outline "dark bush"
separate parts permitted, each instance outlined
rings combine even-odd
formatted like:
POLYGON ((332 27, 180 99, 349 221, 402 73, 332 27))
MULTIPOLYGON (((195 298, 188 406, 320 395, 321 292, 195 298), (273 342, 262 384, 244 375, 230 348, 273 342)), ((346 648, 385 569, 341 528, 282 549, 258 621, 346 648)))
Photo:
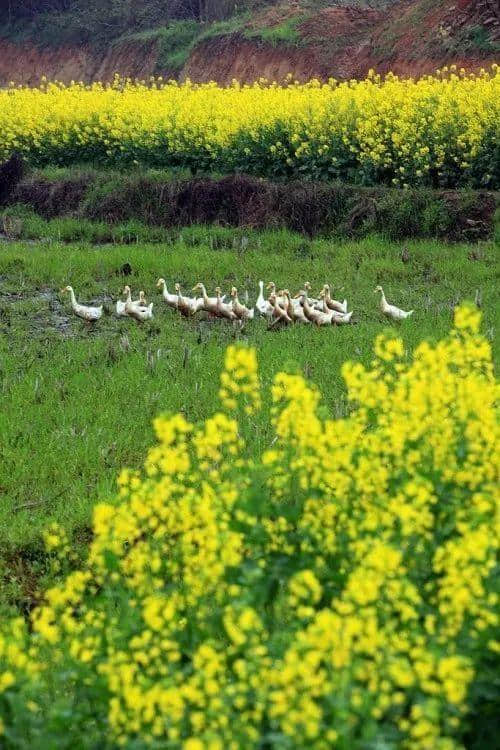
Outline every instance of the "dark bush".
POLYGON ((91 182, 91 177, 80 176, 75 179, 52 180, 45 178, 31 178, 20 183, 12 193, 13 202, 26 204, 31 207, 45 218, 52 218, 63 215, 73 214, 79 210, 91 182))
POLYGON ((6 204, 9 200, 15 188, 24 176, 25 170, 24 162, 18 154, 14 153, 8 160, 0 164, 0 205, 6 204))

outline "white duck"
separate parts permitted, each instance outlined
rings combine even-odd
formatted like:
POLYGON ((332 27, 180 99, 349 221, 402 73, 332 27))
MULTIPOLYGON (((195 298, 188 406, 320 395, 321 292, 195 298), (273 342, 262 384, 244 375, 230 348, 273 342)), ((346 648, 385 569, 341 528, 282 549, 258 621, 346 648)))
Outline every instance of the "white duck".
POLYGON ((259 295, 255 304, 255 308, 260 315, 264 315, 266 317, 270 317, 273 312, 273 307, 269 301, 264 297, 264 282, 259 280, 259 295))
POLYGON ((336 311, 331 311, 325 312, 311 307, 308 300, 305 290, 301 294, 300 299, 305 315, 310 322, 318 326, 333 325, 336 323, 335 319, 336 311))
POLYGON ((307 291, 305 288, 296 295, 294 299, 298 299, 307 320, 312 323, 316 323, 319 318, 323 313, 319 310, 312 306, 308 298, 307 291))
POLYGON ((293 322, 286 309, 279 304, 278 300, 278 296, 273 292, 269 298, 270 304, 272 305, 273 309, 272 317, 273 321, 273 325, 279 322, 287 324, 293 322))
POLYGON ((409 317, 413 314, 414 310, 405 311, 393 305, 388 303, 385 296, 383 289, 379 284, 374 291, 374 293, 381 293, 380 309, 385 316, 397 321, 405 319, 409 317))
POLYGON ((285 308, 289 316, 293 322, 310 323, 309 319, 306 317, 300 301, 297 299, 292 300, 289 290, 287 288, 281 292, 285 299, 285 308))
POLYGON ((256 302, 255 307, 260 315, 267 317, 271 317, 273 313, 273 306, 269 301, 264 298, 264 283, 261 279, 259 282, 259 294, 256 302))
MULTIPOLYGON (((127 315, 141 322, 153 318, 153 303, 151 303, 147 306, 144 304, 138 304, 132 301, 125 301, 125 310, 127 315)), ((144 292, 140 292, 140 301, 145 302, 144 292)))
POLYGON ((190 317, 203 308, 203 298, 192 298, 186 297, 181 294, 181 288, 179 283, 175 283, 175 288, 177 295, 177 303, 176 308, 184 317, 190 317))
POLYGON ((167 285, 165 279, 159 278, 157 282, 156 286, 161 289, 163 298, 167 305, 173 308, 177 308, 177 304, 178 298, 177 294, 172 294, 168 292, 167 285))
POLYGON ((220 287, 217 286, 215 289, 217 302, 216 305, 216 316, 232 320, 236 320, 237 316, 233 310, 231 305, 225 304, 222 300, 220 287))
POLYGON ((125 302, 120 301, 122 300, 117 300, 116 305, 116 312, 119 317, 127 317, 128 315, 126 307, 128 302, 129 305, 146 306, 146 300, 144 292, 142 290, 139 294, 139 298, 133 301, 131 297, 131 290, 128 285, 124 287, 122 294, 127 296, 125 302))
MULTIPOLYGON (((303 286, 303 289, 306 294, 308 301, 309 305, 313 307, 319 307, 322 305, 322 301, 319 299, 310 297, 310 291, 312 287, 311 286, 310 282, 306 281, 303 286)), ((296 296, 300 298, 301 291, 296 296)))
POLYGON ((146 306, 146 299, 144 291, 139 291, 139 298, 133 301, 131 295, 131 290, 130 286, 126 285, 123 290, 123 294, 126 295, 125 305, 146 306))
POLYGON ((339 325, 346 324, 350 324, 353 313, 353 310, 348 313, 342 314, 344 313, 339 313, 335 311, 331 311, 334 313, 334 320, 335 324, 339 325))
POLYGON ((325 293, 323 296, 321 292, 319 297, 323 299, 326 305, 329 309, 338 311, 338 312, 346 314, 347 312, 347 301, 345 298, 342 303, 338 301, 331 298, 331 290, 329 284, 324 284, 323 289, 320 291, 325 293))
POLYGON ((76 299, 73 288, 69 285, 60 291, 63 293, 68 292, 70 295, 71 303, 73 311, 77 316, 89 322, 94 322, 101 318, 103 311, 103 306, 93 307, 80 304, 76 301, 76 299))
POLYGON ((278 294, 276 291, 276 284, 271 280, 267 285, 266 289, 269 290, 269 301, 273 295, 276 296, 276 300, 278 304, 282 306, 286 304, 286 301, 281 290, 278 294))
MULTIPOLYGON (((205 285, 201 282, 198 282, 195 286, 192 291, 199 291, 201 292, 203 304, 200 308, 201 309, 211 313, 214 315, 217 315, 218 297, 209 297, 207 294, 205 285)), ((220 298, 221 303, 225 301, 225 295, 220 298)))
POLYGON ((339 312, 328 307, 327 301, 327 297, 328 293, 324 288, 320 293, 322 308, 317 307, 320 311, 326 314, 333 313, 332 324, 336 324, 338 325, 345 324, 349 324, 353 315, 353 311, 349 312, 350 313, 344 312, 346 313, 339 312))
POLYGON ((239 301, 237 288, 233 286, 231 290, 232 305, 232 309, 236 316, 242 321, 253 320, 255 315, 255 309, 247 307, 239 301))
MULTIPOLYGON (((116 304, 116 315, 119 317, 127 317, 127 313, 125 308, 126 306, 126 302, 119 299, 117 299, 116 304)), ((123 294, 125 293, 125 289, 122 293, 123 294)))

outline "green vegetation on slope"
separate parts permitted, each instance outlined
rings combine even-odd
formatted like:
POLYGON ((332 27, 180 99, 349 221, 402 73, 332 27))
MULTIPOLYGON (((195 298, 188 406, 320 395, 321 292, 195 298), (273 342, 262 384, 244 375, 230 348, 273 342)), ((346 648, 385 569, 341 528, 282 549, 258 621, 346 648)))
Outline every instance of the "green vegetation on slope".
POLYGON ((129 43, 140 44, 157 44, 157 51, 156 73, 166 70, 174 72, 180 71, 186 62, 191 51, 200 34, 201 25, 196 21, 191 19, 172 21, 167 25, 121 36, 112 43, 119 46, 129 43))
MULTIPOLYGON (((429 241, 408 243, 408 263, 401 260, 402 246, 372 236, 360 242, 308 241, 296 234, 193 227, 179 230, 159 245, 137 244, 95 247, 84 244, 62 245, 51 241, 35 244, 21 242, 4 245, 0 258, 0 391, 2 400, 0 462, 0 565, 3 582, 1 604, 29 608, 36 597, 36 580, 46 572, 39 537, 49 520, 59 520, 72 536, 75 546, 84 539, 93 503, 113 496, 117 473, 122 466, 138 467, 153 439, 151 421, 159 412, 182 412, 191 420, 198 421, 210 415, 219 384, 213 374, 220 371, 226 345, 238 338, 256 346, 265 384, 281 369, 300 371, 321 387, 328 410, 335 415, 345 414, 347 406, 339 367, 348 358, 369 364, 375 335, 387 325, 378 312, 374 286, 382 282, 389 299, 417 313, 398 328, 408 348, 424 338, 437 339, 449 330, 453 305, 481 291, 486 335, 492 341, 500 320, 494 292, 499 278, 494 246, 445 245, 429 241), (201 278, 211 291, 219 282, 226 293, 233 283, 254 302, 259 278, 296 290, 308 279, 316 292, 326 279, 334 285, 334 293, 347 297, 356 317, 357 325, 323 329, 296 326, 282 331, 267 331, 263 320, 256 320, 240 333, 220 320, 182 319, 164 306, 154 284, 161 275, 171 284, 178 280, 186 292, 201 278), (82 301, 101 300, 111 310, 125 283, 131 284, 135 294, 143 288, 155 304, 153 321, 143 326, 107 314, 92 331, 73 315, 58 289, 71 282, 82 301), (119 271, 128 261, 133 273, 125 278, 119 271)), ((260 450, 270 438, 263 423, 255 422, 255 451, 260 450)), ((494 343, 498 362, 498 339, 494 343)))

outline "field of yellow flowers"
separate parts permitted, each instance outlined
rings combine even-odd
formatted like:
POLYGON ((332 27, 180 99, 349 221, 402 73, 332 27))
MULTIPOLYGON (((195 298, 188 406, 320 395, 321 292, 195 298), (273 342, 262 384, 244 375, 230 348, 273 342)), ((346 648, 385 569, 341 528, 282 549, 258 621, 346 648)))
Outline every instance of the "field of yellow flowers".
POLYGON ((47 591, 28 628, 20 618, 0 626, 0 744, 7 748, 169 748, 173 750, 316 749, 458 750, 464 747, 490 748, 500 700, 494 677, 499 665, 500 627, 497 559, 500 543, 498 383, 493 374, 490 345, 479 332, 480 314, 474 307, 457 307, 452 332, 437 344, 421 343, 410 356, 399 338, 386 332, 377 336, 371 367, 349 362, 343 368, 351 408, 349 416, 333 421, 322 416, 319 392, 300 376, 280 373, 273 382, 270 419, 276 436, 256 460, 252 450, 254 416, 264 408, 254 349, 230 346, 221 380, 219 410, 199 426, 179 415, 156 419, 157 444, 149 452, 143 472, 122 471, 117 501, 96 506, 88 560, 82 569, 62 575, 72 556, 68 540, 56 524, 47 529, 44 539, 61 582, 47 591))
POLYGON ((400 78, 390 74, 383 79, 374 73, 363 81, 338 82, 276 85, 261 81, 251 85, 222 88, 214 84, 199 85, 153 80, 142 82, 116 79, 111 85, 43 83, 39 89, 15 88, 0 91, 0 160, 15 150, 25 155, 34 166, 88 162, 118 166, 144 163, 152 166, 189 168, 194 171, 243 172, 268 177, 299 177, 317 179, 340 179, 367 185, 385 183, 397 186, 422 185, 453 187, 463 186, 500 188, 500 69, 496 66, 476 76, 451 68, 417 80, 400 78))

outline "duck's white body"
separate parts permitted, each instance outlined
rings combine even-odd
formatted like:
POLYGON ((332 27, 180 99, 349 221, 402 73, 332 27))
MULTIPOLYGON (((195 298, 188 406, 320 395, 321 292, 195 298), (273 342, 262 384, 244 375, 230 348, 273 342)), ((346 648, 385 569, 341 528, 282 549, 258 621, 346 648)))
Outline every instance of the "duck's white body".
POLYGON ((308 318, 306 317, 303 309, 299 299, 291 299, 290 294, 288 290, 284 290, 283 294, 285 298, 285 308, 289 316, 293 322, 296 322, 309 324, 310 322, 308 318))
POLYGON ((319 319, 321 315, 326 315, 324 313, 312 306, 308 298, 307 291, 305 290, 301 290, 298 295, 298 299, 301 306, 303 310, 305 318, 310 322, 316 324, 319 319))
POLYGON ((283 307, 286 303, 285 297, 281 291, 278 293, 276 290, 276 284, 273 282, 268 282, 267 288, 269 291, 269 299, 271 302, 271 297, 275 297, 277 304, 283 307))
POLYGON ((272 316, 273 312, 273 306, 269 301, 264 298, 264 282, 259 280, 259 294, 256 302, 255 307, 259 314, 268 318, 272 316))
POLYGON ((340 312, 335 309, 331 309, 328 305, 328 292, 325 287, 320 294, 322 307, 314 308, 319 310, 326 315, 330 315, 332 324, 336 325, 349 324, 353 315, 353 311, 348 313, 340 312))
POLYGON ((167 305, 173 308, 177 308, 178 294, 172 294, 168 292, 167 285, 165 279, 161 278, 157 282, 157 287, 161 288, 162 294, 164 300, 167 305))
POLYGON ((328 313, 318 311, 318 314, 314 321, 315 325, 319 326, 334 325, 335 323, 335 311, 331 311, 328 313))
POLYGON ((279 321, 285 323, 293 323, 292 319, 285 308, 281 306, 278 301, 278 298, 275 293, 272 293, 269 299, 273 309, 272 318, 277 322, 279 321))
POLYGON ((144 294, 142 291, 138 300, 132 301, 131 294, 131 290, 129 286, 125 286, 122 294, 126 295, 126 301, 116 300, 116 312, 117 316, 122 317, 129 317, 126 309, 127 303, 130 305, 145 305, 145 299, 144 294))
POLYGON ((181 305, 183 314, 192 315, 203 309, 204 302, 202 298, 193 298, 182 296, 182 298, 179 302, 179 310, 181 305))
POLYGON ((193 288, 193 292, 194 291, 200 290, 202 295, 203 304, 202 308, 203 310, 217 316, 217 298, 209 298, 206 291, 205 285, 200 282, 193 288))
POLYGON ((101 318, 103 311, 102 305, 97 307, 83 305, 78 303, 75 296, 73 288, 71 286, 67 286, 63 291, 69 292, 73 311, 77 316, 89 322, 95 322, 101 318))
POLYGON ((375 292, 380 292, 381 294, 380 308, 382 312, 385 316, 397 321, 403 320, 408 318, 413 314, 414 310, 405 311, 387 302, 383 289, 380 286, 376 288, 375 292))
POLYGON ((317 308, 318 310, 322 310, 322 299, 312 298, 310 295, 311 286, 310 282, 305 282, 302 290, 296 295, 295 299, 299 298, 298 299, 299 304, 303 307, 300 297, 303 292, 305 293, 309 307, 313 308, 317 308))
POLYGON ((219 308, 219 303, 223 304, 226 297, 226 295, 219 297, 209 297, 207 293, 206 288, 204 284, 200 282, 193 288, 193 292, 194 291, 200 290, 202 294, 200 305, 198 309, 203 310, 217 316, 219 308))
POLYGON ((180 285, 176 282, 177 301, 176 308, 180 313, 186 317, 190 317, 203 308, 203 298, 191 298, 182 295, 180 285))
POLYGON ((239 301, 237 289, 234 286, 231 291, 232 303, 232 310, 238 319, 244 321, 253 320, 255 315, 255 308, 249 308, 244 305, 239 301))
POLYGON ((153 317, 153 303, 151 303, 147 306, 143 306, 127 301, 125 305, 126 314, 131 317, 132 317, 140 322, 143 322, 153 317))
POLYGON ((222 301, 221 292, 219 286, 216 289, 217 300, 216 305, 216 314, 218 317, 225 318, 231 320, 236 320, 237 317, 230 304, 226 304, 222 301))
POLYGON ((318 326, 346 324, 350 323, 352 312, 346 314, 340 313, 335 310, 330 310, 327 308, 325 302, 323 310, 311 307, 308 300, 307 295, 303 292, 300 299, 304 310, 304 313, 310 322, 318 326))
POLYGON ((345 299, 341 302, 331 298, 330 287, 328 284, 325 284, 322 291, 324 301, 326 305, 330 310, 334 310, 341 313, 346 314, 347 312, 347 300, 345 299))
POLYGON ((146 299, 144 291, 139 291, 139 298, 135 300, 132 300, 131 293, 131 289, 128 285, 124 287, 123 294, 127 295, 126 296, 125 305, 125 314, 127 314, 126 310, 128 305, 130 305, 142 307, 146 307, 146 299))
POLYGON ((119 317, 127 317, 126 306, 126 302, 121 300, 117 300, 116 303, 116 315, 119 317))
POLYGON ((353 313, 353 311, 344 314, 336 312, 337 311, 333 311, 333 323, 339 325, 350 324, 353 313))

